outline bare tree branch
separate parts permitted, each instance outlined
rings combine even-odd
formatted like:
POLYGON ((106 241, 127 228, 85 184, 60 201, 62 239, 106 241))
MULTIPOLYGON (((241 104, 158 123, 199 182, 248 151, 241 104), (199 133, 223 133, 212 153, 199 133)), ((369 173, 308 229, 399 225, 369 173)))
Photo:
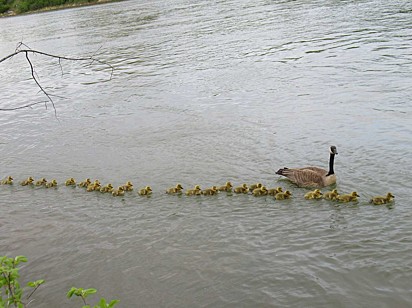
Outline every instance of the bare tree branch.
POLYGON ((69 57, 51 54, 36 50, 30 48, 29 46, 22 42, 19 42, 14 53, 10 54, 5 57, 0 59, 0 63, 4 62, 20 54, 25 54, 26 59, 29 64, 31 72, 31 77, 34 81, 39 89, 39 92, 43 93, 47 97, 47 101, 38 102, 29 104, 23 106, 10 108, 0 108, 0 111, 9 111, 21 109, 30 107, 44 102, 47 110, 47 102, 51 103, 54 110, 55 117, 57 118, 57 111, 52 97, 57 97, 62 98, 61 96, 53 95, 47 92, 45 88, 41 84, 32 61, 29 56, 35 54, 55 59, 57 59, 59 64, 62 75, 63 76, 62 60, 71 61, 77 61, 90 62, 89 65, 91 65, 94 63, 98 63, 108 67, 111 71, 109 80, 113 78, 114 67, 108 63, 100 60, 95 57, 96 53, 101 49, 99 48, 93 55, 86 57, 69 57))

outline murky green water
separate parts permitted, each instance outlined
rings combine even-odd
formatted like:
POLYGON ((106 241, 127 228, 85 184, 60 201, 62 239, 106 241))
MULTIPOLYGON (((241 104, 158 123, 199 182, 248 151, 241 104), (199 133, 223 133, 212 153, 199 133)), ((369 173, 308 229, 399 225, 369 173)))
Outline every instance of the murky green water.
MULTIPOLYGON (((58 121, 51 106, 38 105, 30 109, 0 113, 1 177, 11 174, 18 181, 30 176, 58 179, 59 183, 72 176, 81 181, 87 177, 119 185, 130 179, 138 188, 150 184, 154 191, 152 198, 140 198, 135 192, 120 198, 63 187, 52 189, 0 186, 0 255, 27 255, 30 261, 21 272, 25 280, 44 278, 48 283, 38 291, 33 307, 73 307, 81 303, 64 297, 70 286, 98 288, 100 296, 121 299, 120 307, 254 307, 258 306, 293 307, 410 307, 412 300, 412 217, 410 209, 412 154, 412 55, 411 51, 412 5, 409 1, 193 1, 132 1, 4 19, 0 19, 0 58, 12 52, 20 39, 34 49, 62 55, 79 56, 94 54, 116 67, 112 81, 107 81, 111 72, 101 65, 83 66, 78 63, 62 62, 63 75, 58 63, 38 56, 32 56, 40 81, 55 98, 58 121), (338 177, 337 188, 343 192, 358 191, 361 196, 357 205, 304 201, 304 190, 278 178, 274 172, 282 166, 328 165, 328 147, 334 143, 339 150, 334 166, 338 177), (202 187, 225 183, 228 179, 236 185, 260 181, 269 186, 280 186, 292 190, 293 200, 282 202, 250 196, 175 197, 164 194, 165 189, 180 182, 187 188, 199 183, 202 187), (393 191, 397 201, 391 208, 368 206, 370 196, 393 191)), ((30 70, 23 57, 0 64, 1 109, 44 100, 30 78, 30 70)))

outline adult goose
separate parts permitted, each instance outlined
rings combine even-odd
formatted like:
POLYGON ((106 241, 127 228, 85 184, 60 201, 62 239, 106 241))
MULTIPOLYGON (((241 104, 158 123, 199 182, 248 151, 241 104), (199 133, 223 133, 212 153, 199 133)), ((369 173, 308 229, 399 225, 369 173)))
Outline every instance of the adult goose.
POLYGON ((296 168, 290 169, 286 167, 278 170, 276 174, 284 176, 300 187, 315 187, 319 188, 328 186, 336 183, 336 176, 334 172, 334 159, 337 152, 336 146, 330 146, 329 171, 318 167, 312 167, 296 168))

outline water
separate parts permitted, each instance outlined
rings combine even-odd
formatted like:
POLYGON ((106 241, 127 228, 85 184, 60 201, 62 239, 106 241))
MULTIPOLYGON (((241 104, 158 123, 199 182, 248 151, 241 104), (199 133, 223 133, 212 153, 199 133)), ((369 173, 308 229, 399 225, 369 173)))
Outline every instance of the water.
MULTIPOLYGON (((11 174, 18 181, 30 176, 63 180, 72 176, 81 181, 87 177, 119 185, 130 179, 139 188, 150 184, 154 191, 152 198, 140 198, 135 192, 120 198, 63 187, 48 189, 0 186, 0 255, 26 255, 30 260, 22 269, 22 281, 44 278, 48 283, 37 292, 32 307, 71 307, 82 302, 64 297, 71 286, 97 288, 100 296, 122 300, 118 307, 254 307, 258 306, 329 307, 409 307, 412 300, 412 216, 410 210, 412 151, 412 55, 411 51, 412 5, 409 1, 201 1, 170 1, 130 1, 10 18, 0 20, 0 58, 12 52, 21 39, 33 49, 66 56, 86 56, 96 53, 96 57, 113 65, 115 72, 110 82, 110 69, 101 64, 62 63, 31 55, 41 83, 54 97, 57 113, 41 104, 30 109, 0 112, 1 177, 11 174), (304 201, 306 189, 298 188, 274 175, 279 167, 314 165, 327 167, 328 147, 333 143, 338 149, 335 165, 339 192, 358 191, 361 196, 356 205, 304 201), (250 196, 176 197, 164 194, 164 190, 180 181, 184 187, 222 185, 229 179, 236 185, 260 181, 269 186, 280 186, 293 192, 293 200, 282 202, 250 196), (368 206, 370 196, 392 192, 397 197, 394 206, 368 206)), ((30 69, 22 56, 0 64, 1 109, 45 100, 30 78, 30 69)))

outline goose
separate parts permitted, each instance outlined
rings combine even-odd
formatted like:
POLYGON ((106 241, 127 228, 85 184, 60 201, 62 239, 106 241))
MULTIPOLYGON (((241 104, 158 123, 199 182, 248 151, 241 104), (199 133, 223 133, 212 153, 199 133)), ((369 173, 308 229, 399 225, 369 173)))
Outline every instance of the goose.
POLYGON ((275 199, 277 200, 281 200, 290 199, 290 198, 292 195, 290 191, 288 190, 284 191, 286 192, 281 192, 275 195, 275 199))
POLYGON ((20 183, 20 185, 24 186, 31 185, 32 185, 34 181, 33 177, 28 177, 28 178, 20 183))
POLYGON ((340 195, 337 196, 337 200, 341 202, 348 202, 353 201, 353 202, 357 201, 357 197, 359 197, 359 195, 355 191, 350 194, 340 195))
POLYGON ((323 198, 329 200, 337 200, 338 194, 339 196, 337 189, 333 189, 332 191, 329 191, 323 194, 323 198))
POLYGON ((150 186, 146 186, 146 187, 139 190, 138 194, 141 195, 150 195, 152 192, 152 190, 150 186))
POLYGON ((234 189, 234 192, 237 193, 242 193, 247 194, 249 190, 248 186, 246 186, 248 185, 244 183, 242 186, 239 186, 234 189))
POLYGON ((290 169, 285 167, 277 171, 276 174, 284 176, 300 187, 315 187, 319 188, 331 185, 336 183, 336 176, 334 172, 334 159, 337 154, 336 146, 330 146, 329 171, 318 167, 314 167, 294 168, 290 169))
POLYGON ((304 198, 307 199, 321 199, 323 194, 322 193, 319 189, 315 189, 314 191, 311 191, 305 194, 304 198))
POLYGON ((182 185, 178 183, 175 187, 172 187, 166 190, 166 193, 169 194, 181 194, 182 192, 183 187, 182 185))
POLYGON ((395 197, 391 192, 388 192, 386 196, 376 196, 372 198, 369 202, 374 204, 375 205, 379 205, 386 204, 392 202, 395 197))
POLYGON ((2 180, 1 183, 3 185, 12 185, 13 183, 13 178, 10 176, 8 176, 8 177, 2 180))
POLYGON ((221 186, 216 189, 219 191, 223 191, 230 192, 232 191, 232 187, 233 187, 230 181, 229 181, 223 186, 221 186))
POLYGON ((274 196, 278 193, 283 192, 282 188, 281 187, 278 187, 274 188, 268 190, 268 195, 270 195, 274 196))

